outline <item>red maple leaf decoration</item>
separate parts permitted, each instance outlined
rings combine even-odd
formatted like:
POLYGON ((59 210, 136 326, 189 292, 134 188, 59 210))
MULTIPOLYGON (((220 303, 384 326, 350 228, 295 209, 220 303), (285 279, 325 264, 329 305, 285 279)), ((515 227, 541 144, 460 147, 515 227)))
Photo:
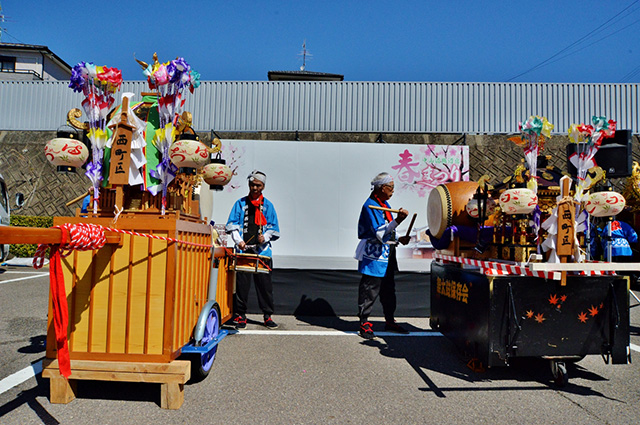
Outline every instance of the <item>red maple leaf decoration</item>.
POLYGON ((567 298, 567 296, 566 295, 562 295, 560 298, 561 302, 565 302, 567 298))
POLYGON ((582 323, 586 323, 586 322, 588 319, 587 313, 581 312, 578 317, 578 318, 582 323))
POLYGON ((529 310, 526 313, 526 317, 530 319, 531 318, 532 318, 534 314, 533 311, 529 310))
POLYGON ((603 307, 603 303, 601 303, 599 307, 600 307, 601 310, 603 307))
POLYGON ((547 319, 544 318, 542 313, 539 313, 535 315, 535 321, 539 323, 543 323, 542 322, 547 319))
POLYGON ((597 307, 591 306, 588 311, 589 311, 589 314, 593 317, 597 315, 599 311, 599 309, 597 307))
POLYGON ((548 300, 550 304, 555 305, 558 303, 558 298, 556 294, 552 294, 554 295, 550 295, 549 300, 548 300))

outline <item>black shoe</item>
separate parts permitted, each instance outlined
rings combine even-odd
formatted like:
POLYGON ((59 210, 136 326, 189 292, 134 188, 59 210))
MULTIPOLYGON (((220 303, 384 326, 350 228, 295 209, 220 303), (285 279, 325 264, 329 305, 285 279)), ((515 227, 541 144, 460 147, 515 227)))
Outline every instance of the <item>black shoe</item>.
POLYGON ((385 325, 385 331, 393 332, 401 334, 409 334, 410 332, 401 326, 399 325, 394 321, 392 322, 386 322, 385 325))
POLYGON ((369 322, 364 322, 360 324, 359 336, 367 340, 371 340, 375 338, 375 335, 372 330, 372 324, 369 322))
POLYGON ((264 320, 264 325, 269 329, 276 329, 280 326, 275 322, 273 321, 271 317, 269 317, 264 320))
POLYGON ((241 329, 246 328, 247 324, 247 320, 245 316, 239 315, 238 315, 233 318, 232 322, 237 329, 241 329))

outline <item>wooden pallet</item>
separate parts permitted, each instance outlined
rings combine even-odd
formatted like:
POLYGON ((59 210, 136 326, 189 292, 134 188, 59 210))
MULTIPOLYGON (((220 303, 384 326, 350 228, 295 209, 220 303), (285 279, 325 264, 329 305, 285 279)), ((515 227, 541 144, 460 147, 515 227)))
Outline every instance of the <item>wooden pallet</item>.
POLYGON ((184 401, 184 385, 190 378, 190 361, 176 360, 166 363, 124 362, 93 361, 89 360, 71 360, 71 374, 68 380, 59 374, 57 359, 46 358, 43 362, 43 368, 42 377, 50 379, 50 402, 56 404, 67 404, 76 398, 77 392, 77 380, 88 380, 155 383, 161 383, 161 407, 167 409, 179 409, 184 401))

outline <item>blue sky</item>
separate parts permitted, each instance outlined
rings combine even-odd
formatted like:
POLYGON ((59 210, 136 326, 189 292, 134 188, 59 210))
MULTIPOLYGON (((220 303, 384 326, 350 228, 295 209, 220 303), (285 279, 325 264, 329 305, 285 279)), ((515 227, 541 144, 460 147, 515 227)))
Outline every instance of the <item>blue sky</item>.
POLYGON ((125 80, 144 80, 140 68, 133 57, 149 62, 155 51, 163 62, 182 55, 201 75, 203 80, 266 80, 269 70, 298 70, 302 64, 301 52, 303 40, 312 56, 307 60, 306 70, 343 74, 347 81, 567 82, 607 83, 640 82, 640 0, 593 1, 587 0, 520 1, 414 0, 403 1, 349 0, 246 1, 242 0, 208 1, 58 1, 0 0, 5 21, 0 23, 3 42, 45 45, 72 66, 82 60, 121 69, 125 80))

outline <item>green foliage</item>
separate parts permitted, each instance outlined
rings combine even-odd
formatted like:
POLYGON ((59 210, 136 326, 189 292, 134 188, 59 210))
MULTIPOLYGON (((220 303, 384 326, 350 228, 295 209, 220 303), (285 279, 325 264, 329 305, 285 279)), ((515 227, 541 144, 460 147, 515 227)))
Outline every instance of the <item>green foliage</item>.
MULTIPOLYGON (((12 215, 10 221, 11 226, 24 227, 33 227, 48 228, 53 226, 53 217, 28 216, 12 215)), ((37 244, 14 244, 10 246, 10 253, 17 257, 33 257, 37 248, 37 244)))

